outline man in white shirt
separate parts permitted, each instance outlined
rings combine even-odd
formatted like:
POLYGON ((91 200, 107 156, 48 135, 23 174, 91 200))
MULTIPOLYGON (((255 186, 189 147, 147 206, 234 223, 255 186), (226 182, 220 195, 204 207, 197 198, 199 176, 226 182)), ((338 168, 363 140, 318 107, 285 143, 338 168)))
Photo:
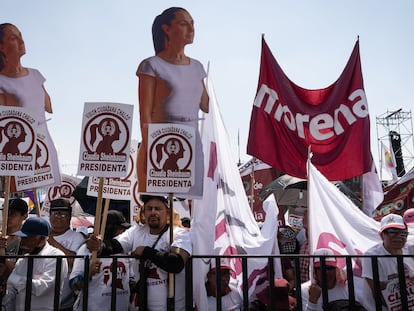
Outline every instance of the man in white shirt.
POLYGON ((189 231, 181 227, 181 221, 178 216, 177 223, 169 221, 170 210, 167 198, 160 196, 146 195, 142 195, 140 200, 144 203, 143 208, 143 225, 133 226, 118 236, 114 239, 102 242, 97 236, 91 235, 87 243, 88 247, 90 251, 97 251, 102 256, 119 253, 130 253, 133 257, 137 258, 140 264, 140 278, 145 280, 143 291, 147 290, 147 295, 143 294, 146 299, 145 306, 141 305, 140 309, 151 311, 167 311, 168 284, 168 273, 175 273, 175 294, 174 298, 176 311, 185 309, 185 274, 184 267, 190 256, 192 251, 191 241, 189 231), (170 244, 169 233, 173 228, 173 240, 170 244))
MULTIPOLYGON (((55 298, 55 286, 58 286, 61 294, 63 286, 63 279, 68 270, 67 261, 63 257, 60 273, 60 284, 56 284, 57 266, 57 258, 35 258, 33 261, 33 274, 31 280, 27 280, 28 258, 21 258, 17 261, 14 269, 7 280, 7 290, 3 302, 7 310, 25 310, 26 296, 26 288, 27 282, 31 282, 32 290, 30 299, 31 303, 30 311, 54 310, 54 299, 59 299, 60 295, 55 298)), ((13 234, 21 237, 20 248, 24 254, 43 256, 64 256, 63 252, 50 245, 47 241, 50 230, 50 225, 44 218, 36 217, 31 217, 25 221, 20 231, 13 234)))
POLYGON ((337 265, 337 261, 335 257, 325 257, 327 256, 334 256, 334 252, 330 249, 326 248, 322 248, 315 250, 314 255, 322 256, 313 258, 313 279, 306 282, 301 285, 302 300, 303 310, 323 310, 322 283, 322 268, 321 264, 322 262, 321 257, 325 258, 325 264, 324 269, 326 273, 326 284, 323 284, 327 287, 328 302, 344 299, 348 299, 348 290, 344 275, 343 273, 337 265))
MULTIPOLYGON (((402 216, 395 214, 388 214, 381 219, 381 227, 379 233, 383 242, 373 246, 364 253, 367 255, 399 255, 408 254, 408 250, 405 245, 406 245, 408 233, 407 227, 402 216)), ((380 287, 381 291, 386 290, 388 283, 398 281, 399 272, 396 257, 378 257, 378 268, 380 287)), ((372 291, 366 295, 371 295, 375 299, 376 295, 374 288, 374 282, 372 264, 370 259, 364 259, 362 262, 362 277, 364 277, 372 291)), ((404 258, 404 271, 406 279, 413 276, 413 262, 412 258, 404 258)), ((390 302, 385 299, 383 294, 381 293, 381 298, 383 306, 382 310, 388 310, 387 306, 390 302)))
MULTIPOLYGON (((77 251, 86 240, 82 234, 71 229, 70 224, 71 226, 72 207, 69 201, 65 199, 60 198, 51 201, 50 210, 50 218, 51 230, 48 242, 53 246, 59 249, 67 256, 75 256, 77 251)), ((74 258, 67 258, 68 264, 68 274, 64 279, 64 287, 61 302, 60 311, 69 311, 73 310, 73 305, 75 301, 75 296, 69 285, 69 275, 73 266, 74 258)))

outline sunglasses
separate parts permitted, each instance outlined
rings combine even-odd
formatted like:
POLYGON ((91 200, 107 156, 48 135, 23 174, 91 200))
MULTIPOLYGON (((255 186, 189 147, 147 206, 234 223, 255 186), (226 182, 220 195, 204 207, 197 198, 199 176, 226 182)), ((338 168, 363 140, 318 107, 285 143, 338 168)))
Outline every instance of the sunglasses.
POLYGON ((69 211, 55 210, 53 211, 51 211, 50 214, 52 216, 69 217, 69 211))
POLYGON ((392 236, 401 236, 405 237, 408 236, 408 230, 404 230, 393 228, 392 228, 384 231, 385 234, 392 236))

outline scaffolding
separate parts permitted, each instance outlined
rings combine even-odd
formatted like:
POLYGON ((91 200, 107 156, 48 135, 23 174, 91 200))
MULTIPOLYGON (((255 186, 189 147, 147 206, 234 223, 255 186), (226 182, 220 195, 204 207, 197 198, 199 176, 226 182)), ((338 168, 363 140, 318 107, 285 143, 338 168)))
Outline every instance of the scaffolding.
MULTIPOLYGON (((414 163, 414 141, 412 117, 411 111, 404 111, 401 109, 394 111, 388 111, 376 117, 376 124, 378 143, 378 152, 381 169, 383 166, 382 144, 390 148, 390 133, 397 132, 400 136, 401 149, 400 151, 406 173, 412 168, 414 163)), ((381 178, 382 180, 382 173, 381 178)))

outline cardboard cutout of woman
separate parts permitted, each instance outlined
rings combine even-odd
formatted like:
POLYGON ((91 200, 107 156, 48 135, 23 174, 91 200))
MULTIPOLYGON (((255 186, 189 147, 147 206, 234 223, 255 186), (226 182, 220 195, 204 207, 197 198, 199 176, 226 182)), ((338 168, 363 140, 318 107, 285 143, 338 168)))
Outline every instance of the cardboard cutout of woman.
POLYGON ((139 107, 142 141, 137 158, 137 174, 139 186, 139 192, 146 192, 147 148, 148 125, 152 123, 178 123, 193 126, 196 131, 196 140, 195 157, 196 161, 195 178, 195 183, 188 193, 183 196, 190 198, 201 198, 203 193, 203 155, 200 135, 198 129, 198 114, 200 109, 204 112, 208 112, 209 102, 208 95, 204 85, 204 80, 206 73, 201 63, 197 60, 186 55, 184 51, 186 45, 193 43, 194 35, 194 22, 189 12, 182 8, 172 7, 164 11, 156 17, 153 23, 152 31, 155 55, 144 60, 140 64, 136 73, 139 79, 139 107))
POLYGON ((54 185, 59 185, 61 181, 57 154, 51 137, 47 128, 45 112, 52 113, 52 107, 50 98, 44 86, 45 79, 41 73, 36 69, 24 67, 21 63, 21 57, 26 54, 25 44, 21 33, 15 25, 8 23, 4 23, 0 25, 0 55, 1 59, 0 66, 0 105, 11 106, 18 106, 32 109, 38 122, 38 128, 46 137, 44 140, 47 145, 49 154, 53 168, 54 185))

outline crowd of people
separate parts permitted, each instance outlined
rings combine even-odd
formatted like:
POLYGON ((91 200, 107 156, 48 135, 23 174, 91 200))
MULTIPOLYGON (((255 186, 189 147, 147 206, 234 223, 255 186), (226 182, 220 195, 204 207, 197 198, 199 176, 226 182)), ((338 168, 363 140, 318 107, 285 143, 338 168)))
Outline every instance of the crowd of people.
MULTIPOLYGON (((26 288, 31 283, 30 310, 54 310, 55 305, 59 304, 59 310, 82 310, 86 305, 88 310, 109 310, 112 304, 116 303, 116 310, 166 310, 169 299, 169 274, 175 274, 174 298, 175 310, 185 310, 185 266, 192 254, 191 229, 184 227, 179 217, 174 217, 170 222, 170 208, 168 199, 162 196, 142 195, 142 213, 136 223, 130 224, 119 210, 109 210, 104 236, 90 234, 86 237, 70 227, 72 210, 69 201, 62 199, 52 200, 49 220, 35 215, 28 216, 28 206, 24 200, 17 198, 10 201, 7 235, 0 239, 0 247, 6 251, 7 259, 0 264, 0 275, 2 295, 2 305, 8 310, 23 310, 27 303, 26 288), (20 255, 35 255, 32 265, 33 275, 31 282, 27 282, 27 276, 29 257, 20 255), (87 298, 84 293, 86 278, 88 282, 87 298), (173 243, 168 239, 173 229, 173 243), (61 260, 59 271, 56 266, 60 256, 61 260), (118 256, 114 265, 112 255, 118 256), (92 257, 93 252, 98 253, 96 258, 92 257), (84 266, 87 257, 89 266, 84 266)), ((298 285, 284 278, 274 279, 273 297, 269 296, 270 289, 261 293, 249 303, 251 310, 268 310, 272 300, 278 310, 297 310, 295 290, 300 290, 302 310, 322 310, 325 303, 329 305, 329 310, 341 310, 340 307, 349 306, 349 297, 346 271, 341 268, 333 250, 326 248, 316 249, 313 257, 309 257, 309 271, 296 271, 291 265, 285 264, 293 274, 308 274, 308 280, 298 285)), ((368 291, 355 292, 354 307, 358 310, 374 310, 379 297, 382 310, 389 310, 384 290, 399 279, 399 271, 396 257, 379 257, 377 269, 381 296, 375 291, 372 263, 371 259, 363 259, 362 264, 362 275, 368 291)), ((226 262, 226 258, 220 258, 220 280, 217 276, 216 262, 213 258, 204 280, 209 310, 217 310, 217 294, 223 310, 243 310, 243 300, 239 290, 230 283, 232 268, 226 262)), ((366 255, 407 255, 412 244, 407 245, 408 225, 414 223, 413 210, 408 210, 405 217, 393 213, 383 217, 379 232, 382 242, 367 251, 366 255)), ((414 274, 414 261, 404 260, 405 279, 409 280, 414 274)), ((293 241, 282 237, 279 242, 291 245, 293 241)), ((284 252, 289 248, 280 245, 284 252)), ((293 247, 289 252, 295 254, 293 247)))
MULTIPOLYGON (((23 199, 10 200, 6 233, 0 238, 0 249, 4 250, 6 257, 0 264, 0 283, 2 303, 6 310, 24 310, 29 305, 29 310, 85 310, 109 310, 114 303, 117 310, 165 310, 173 301, 175 310, 185 310, 185 267, 192 254, 191 228, 188 218, 172 217, 168 200, 163 196, 141 195, 142 205, 137 222, 131 225, 119 211, 109 210, 104 236, 78 232, 71 228, 72 206, 66 199, 51 200, 49 221, 39 216, 28 217, 28 205, 23 199), (27 281, 28 269, 32 270, 32 279, 27 281), (25 296, 31 292, 31 299, 25 296)), ((194 22, 189 12, 182 8, 173 7, 166 10, 155 18, 152 29, 155 55, 144 60, 138 65, 140 121, 142 140, 138 154, 138 176, 140 192, 145 192, 147 140, 148 124, 168 122, 187 124, 196 129, 196 179, 189 196, 200 197, 203 192, 202 179, 203 175, 201 143, 198 127, 198 112, 209 112, 208 97, 203 81, 206 76, 202 63, 184 54, 184 47, 194 41, 194 22)), ((300 258, 300 271, 296 270, 294 260, 286 256, 281 259, 283 277, 270 280, 271 288, 267 288, 250 303, 250 310, 266 310, 274 304, 278 310, 295 310, 297 293, 301 293, 303 310, 322 310, 327 303, 330 310, 338 310, 350 303, 345 270, 340 267, 332 249, 320 248, 313 253, 314 258, 306 257, 300 258), (295 283, 300 274, 300 284, 295 283)), ((20 59, 26 53, 22 35, 16 26, 6 23, 0 25, 0 105, 35 108, 37 120, 48 140, 52 140, 47 130, 44 112, 53 113, 50 98, 43 85, 45 79, 38 70, 22 66, 20 59)), ((362 260, 362 273, 369 291, 355 297, 354 307, 360 310, 376 304, 387 311, 390 303, 382 293, 379 297, 374 275, 378 274, 380 291, 388 290, 399 277, 397 258, 378 258, 378 270, 373 269, 371 260, 362 260)), ((209 310, 216 310, 219 301, 223 310, 243 310, 243 300, 239 290, 231 285, 231 267, 225 263, 216 268, 212 259, 208 273, 202 281, 205 286, 209 310)), ((410 211, 404 216, 389 214, 382 219, 379 234, 383 241, 366 252, 370 255, 401 255, 410 253, 407 243, 408 225, 414 223, 414 213, 410 211)), ((278 238, 280 254, 310 254, 307 232, 306 216, 302 215, 303 224, 298 227, 287 225, 279 229, 278 238)), ((404 278, 413 278, 414 268, 407 259, 404 263, 404 278)), ((56 152, 49 152, 53 163, 58 163, 56 152)), ((58 173, 53 182, 59 183, 58 173)), ((14 150, 19 151, 16 144, 14 150)))

